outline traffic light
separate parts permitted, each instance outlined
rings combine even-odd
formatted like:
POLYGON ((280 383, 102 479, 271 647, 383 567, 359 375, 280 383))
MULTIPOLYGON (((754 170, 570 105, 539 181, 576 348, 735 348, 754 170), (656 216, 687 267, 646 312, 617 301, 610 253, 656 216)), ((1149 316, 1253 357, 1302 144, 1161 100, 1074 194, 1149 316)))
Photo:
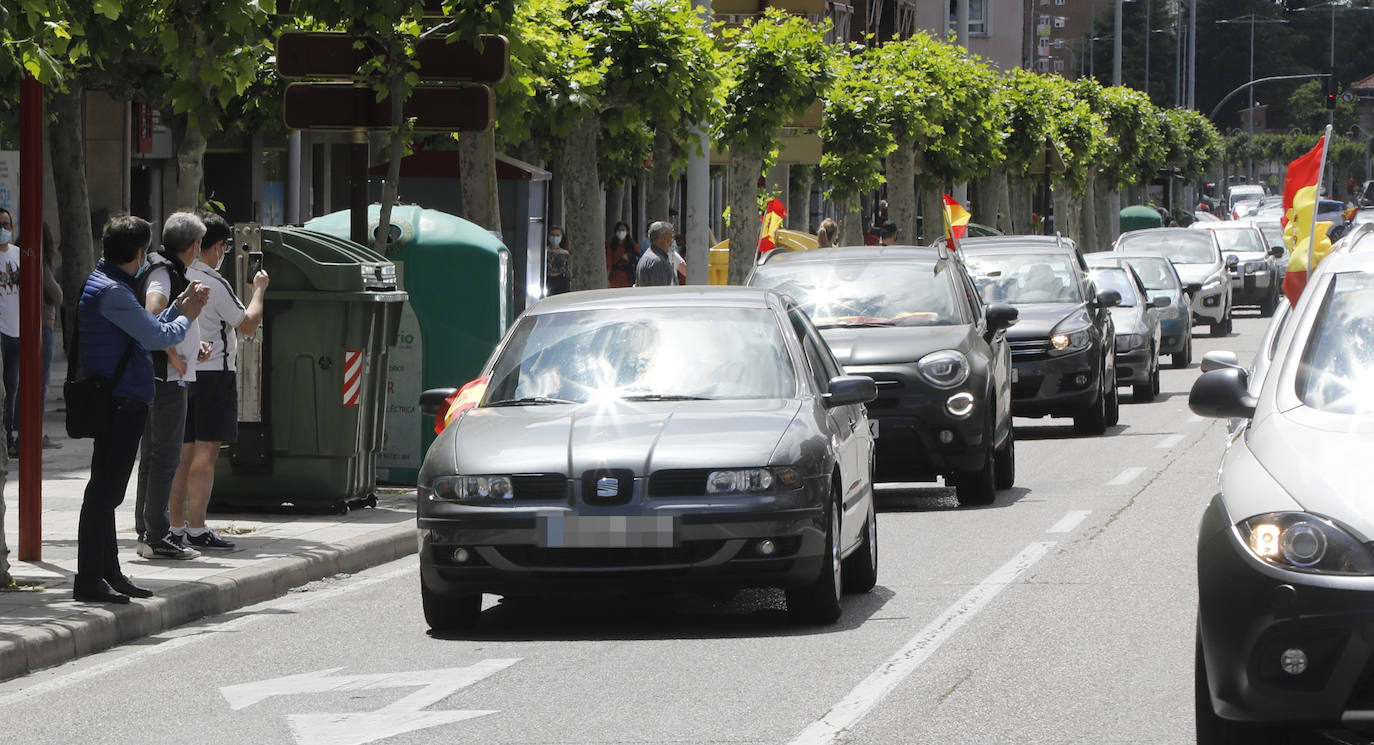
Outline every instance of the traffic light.
POLYGON ((1338 91, 1338 84, 1334 68, 1329 68, 1326 79, 1325 94, 1325 108, 1329 110, 1335 110, 1338 91))

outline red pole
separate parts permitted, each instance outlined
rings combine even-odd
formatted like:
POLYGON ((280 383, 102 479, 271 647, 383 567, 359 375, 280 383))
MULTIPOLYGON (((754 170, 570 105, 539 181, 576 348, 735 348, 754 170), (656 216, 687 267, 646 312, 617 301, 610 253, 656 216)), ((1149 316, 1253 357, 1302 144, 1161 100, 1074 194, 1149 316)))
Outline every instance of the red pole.
POLYGON ((41 373, 42 253, 44 143, 43 138, 43 85, 27 74, 21 85, 20 118, 20 209, 17 234, 20 247, 20 365, 18 406, 19 446, 19 533, 18 558, 22 561, 41 561, 42 471, 41 467, 42 405, 40 398, 41 373))

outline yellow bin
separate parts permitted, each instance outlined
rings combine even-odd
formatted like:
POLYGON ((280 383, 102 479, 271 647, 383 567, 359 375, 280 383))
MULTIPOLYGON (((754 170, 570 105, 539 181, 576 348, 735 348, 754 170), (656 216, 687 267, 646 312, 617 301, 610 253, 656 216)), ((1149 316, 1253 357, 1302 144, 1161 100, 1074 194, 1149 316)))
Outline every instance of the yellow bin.
MULTIPOLYGON (((729 243, 728 239, 717 244, 710 249, 708 269, 708 281, 710 285, 728 285, 729 251, 729 243)), ((816 235, 794 230, 779 229, 776 239, 776 250, 811 250, 819 247, 816 235)))

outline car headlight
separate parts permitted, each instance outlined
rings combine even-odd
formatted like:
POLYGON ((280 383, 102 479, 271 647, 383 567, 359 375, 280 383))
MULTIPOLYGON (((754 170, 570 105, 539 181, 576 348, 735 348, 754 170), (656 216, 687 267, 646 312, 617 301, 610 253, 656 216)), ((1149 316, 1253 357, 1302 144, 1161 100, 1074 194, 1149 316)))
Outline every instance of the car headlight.
POLYGON ((1201 288, 1203 292, 1205 292, 1219 288, 1227 279, 1223 276, 1218 276, 1214 275, 1205 282, 1201 288))
POLYGON ((1297 512, 1263 514, 1241 522, 1237 526, 1243 542, 1253 555, 1270 564, 1288 570, 1332 574, 1366 575, 1374 574, 1374 554, 1349 531, 1330 520, 1313 514, 1297 512))
POLYGON ((755 493, 776 490, 791 490, 801 486, 801 478, 799 472, 790 466, 776 468, 756 468, 713 471, 707 475, 706 494, 723 494, 755 493))
POLYGON ((966 356, 957 350, 941 350, 924 356, 917 362, 917 370, 924 379, 935 387, 945 389, 957 387, 967 380, 971 369, 966 356))
POLYGON ((1252 274, 1266 272, 1268 268, 1268 263, 1261 260, 1249 261, 1244 264, 1244 272, 1252 274))
POLYGON ((1119 334, 1115 336, 1117 351, 1129 351, 1143 346, 1143 335, 1137 334, 1119 334))
POLYGON ((1051 332, 1050 341, 1050 354, 1065 354, 1086 349, 1091 343, 1091 335, 1092 327, 1090 319, 1084 314, 1080 313, 1059 323, 1051 332))
POLYGON ((508 500, 514 497, 511 475, 487 475, 479 476, 451 475, 438 477, 432 482, 430 499, 440 501, 465 501, 508 500))

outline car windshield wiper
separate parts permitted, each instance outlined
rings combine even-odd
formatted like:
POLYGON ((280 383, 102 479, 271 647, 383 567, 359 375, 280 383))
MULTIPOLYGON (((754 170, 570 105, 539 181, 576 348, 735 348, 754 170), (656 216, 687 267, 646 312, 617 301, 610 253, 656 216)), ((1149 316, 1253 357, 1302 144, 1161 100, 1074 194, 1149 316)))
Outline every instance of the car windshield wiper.
POLYGON ((626 401, 677 401, 700 400, 713 400, 709 397, 689 395, 665 394, 630 394, 620 398, 626 401))
POLYGON ((897 325, 891 321, 865 321, 861 322, 839 323, 819 324, 815 327, 818 329, 847 328, 886 327, 897 325))
POLYGON ((563 404, 576 404, 580 402, 563 399, 540 396, 533 396, 514 399, 508 399, 485 403, 485 407, 513 406, 536 405, 563 404))

